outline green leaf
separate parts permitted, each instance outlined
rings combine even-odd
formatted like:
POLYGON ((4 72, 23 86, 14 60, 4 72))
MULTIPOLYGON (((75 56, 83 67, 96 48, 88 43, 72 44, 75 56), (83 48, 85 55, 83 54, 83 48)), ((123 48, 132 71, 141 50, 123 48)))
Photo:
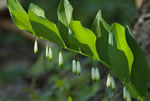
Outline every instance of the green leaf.
POLYGON ((9 10, 11 17, 13 21, 16 25, 17 27, 23 30, 25 30, 29 32, 34 33, 32 29, 31 25, 29 21, 29 18, 26 12, 17 0, 7 0, 7 6, 9 10))
POLYGON ((129 73, 128 62, 126 57, 123 51, 122 51, 118 49, 117 49, 115 40, 114 36, 112 32, 110 32, 109 37, 108 53, 109 59, 112 69, 112 70, 119 79, 123 81, 128 82, 129 80, 129 73))
POLYGON ((106 23, 104 19, 103 19, 101 10, 99 10, 94 21, 92 26, 92 30, 99 39, 99 37, 103 37, 107 36, 108 38, 108 33, 105 32, 107 31, 108 32, 110 28, 110 27, 107 23, 107 21, 106 23), (101 27, 102 27, 102 28, 101 29, 101 27), (103 32, 104 32, 104 33, 103 34, 103 32))
POLYGON ((147 89, 148 85, 147 86, 148 82, 148 81, 150 77, 150 71, 144 55, 138 44, 136 42, 131 35, 129 28, 127 26, 126 31, 126 36, 128 44, 132 51, 134 56, 134 59, 132 67, 131 76, 131 81, 135 87, 138 91, 138 94, 139 92, 140 96, 144 96, 142 97, 146 96, 147 89))
POLYGON ((45 14, 44 10, 39 7, 36 5, 32 3, 31 3, 29 7, 29 10, 32 10, 35 14, 36 15, 40 17, 46 18, 45 15, 45 14))
POLYGON ((7 0, 7 6, 9 10, 10 13, 14 11, 21 11, 27 14, 23 7, 22 7, 18 1, 19 0, 7 0))
POLYGON ((68 101, 72 101, 72 99, 70 95, 67 100, 68 101))
POLYGON ((104 62, 109 65, 110 65, 108 55, 108 40, 109 30, 110 26, 106 23, 102 17, 102 15, 101 10, 99 10, 93 23, 92 28, 93 31, 97 37, 96 43, 96 47, 100 60, 104 62))
POLYGON ((68 0, 61 0, 58 7, 57 11, 58 17, 58 29, 59 27, 60 34, 66 45, 66 46, 70 48, 78 51, 79 49, 79 48, 76 44, 74 37, 73 37, 71 29, 69 27, 70 23, 72 19, 72 15, 73 9, 71 5, 68 0))
POLYGON ((15 23, 17 27, 23 30, 25 30, 29 32, 34 33, 34 30, 33 32, 32 27, 29 21, 29 16, 23 12, 21 11, 14 11, 10 14, 12 14, 12 18, 14 23, 15 23))
POLYGON ((125 32, 125 28, 119 24, 115 23, 111 26, 111 27, 110 31, 114 34, 116 42, 117 48, 118 49, 124 52, 124 53, 126 57, 128 62, 127 62, 129 70, 129 74, 130 74, 132 69, 132 65, 134 58, 133 54, 129 46, 128 45, 127 41, 126 40, 125 32))
POLYGON ((90 30, 88 28, 84 28, 79 21, 72 21, 70 25, 70 27, 73 32, 74 36, 76 39, 77 44, 80 48, 82 52, 83 51, 87 54, 94 59, 100 60, 99 59, 98 55, 97 53, 95 44, 96 42, 96 37, 94 33, 90 30))
POLYGON ((68 0, 60 0, 60 2, 57 10, 58 18, 59 21, 66 26, 69 26, 70 22, 71 24, 72 16, 73 8, 72 7, 68 0))
POLYGON ((29 12, 29 17, 32 27, 35 32, 36 35, 40 37, 42 37, 57 44, 62 47, 65 47, 65 45, 60 35, 56 25, 52 22, 47 19, 44 15, 44 11, 39 7, 33 4, 31 4, 29 8, 28 14, 29 12))
POLYGON ((59 31, 61 36, 65 43, 67 47, 74 50, 79 51, 79 47, 77 46, 75 38, 73 36, 72 30, 67 26, 66 26, 62 23, 59 21, 58 26, 59 31))

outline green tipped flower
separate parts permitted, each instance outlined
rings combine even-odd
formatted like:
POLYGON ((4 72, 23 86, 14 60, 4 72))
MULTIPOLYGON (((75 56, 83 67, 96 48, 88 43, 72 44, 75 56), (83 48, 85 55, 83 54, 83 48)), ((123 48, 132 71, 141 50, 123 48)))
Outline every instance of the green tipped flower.
POLYGON ((127 90, 125 86, 123 89, 123 97, 125 101, 127 100, 127 90))
POLYGON ((97 80, 96 79, 96 74, 95 69, 96 68, 92 67, 91 72, 91 76, 93 81, 97 80))
POLYGON ((38 52, 38 48, 37 37, 34 44, 34 53, 36 54, 38 52))
POLYGON ((75 75, 77 72, 77 67, 76 60, 73 60, 72 63, 72 71, 75 75))
POLYGON ((131 101, 131 97, 129 91, 127 91, 126 94, 127 94, 127 98, 126 101, 131 101))
POLYGON ((63 65, 63 59, 62 52, 60 50, 59 57, 59 67, 62 67, 63 65))
POLYGON ((77 74, 80 75, 81 71, 81 65, 79 61, 77 61, 77 74))
POLYGON ((95 71, 96 80, 99 81, 100 79, 100 74, 98 68, 96 68, 95 71))
POLYGON ((49 58, 49 54, 48 43, 46 46, 46 58, 49 58))
POLYGON ((52 54, 52 50, 50 46, 48 53, 48 59, 51 61, 53 57, 52 54))
POLYGON ((115 82, 112 76, 111 78, 111 84, 112 90, 115 90, 116 86, 115 82))
POLYGON ((67 100, 68 101, 72 101, 72 99, 70 95, 67 100))
POLYGON ((108 75, 106 84, 107 88, 110 88, 111 84, 111 77, 109 73, 108 75))

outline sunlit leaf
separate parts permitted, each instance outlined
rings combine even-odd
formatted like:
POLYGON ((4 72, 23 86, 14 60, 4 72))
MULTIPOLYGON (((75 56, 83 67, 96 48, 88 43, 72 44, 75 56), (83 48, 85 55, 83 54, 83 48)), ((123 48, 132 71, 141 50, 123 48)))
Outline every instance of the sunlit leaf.
POLYGON ((54 42, 60 46, 63 47, 65 47, 63 40, 62 40, 56 25, 52 22, 47 19, 44 15, 44 11, 40 8, 33 4, 31 4, 29 8, 29 17, 32 27, 35 32, 37 36, 42 37, 50 41, 54 42))
POLYGON ((28 32, 34 33, 32 29, 31 24, 30 24, 28 15, 24 9, 17 0, 7 0, 7 6, 9 10, 11 17, 13 21, 16 25, 18 27, 23 30, 30 31, 28 32))
POLYGON ((87 54, 94 59, 98 59, 99 60, 98 54, 97 53, 95 44, 96 42, 96 37, 94 33, 90 30, 88 28, 84 28, 79 21, 72 21, 70 25, 70 27, 73 32, 75 38, 77 39, 78 43, 77 43, 81 50, 87 54))
POLYGON ((117 47, 117 49, 118 49, 124 52, 124 53, 126 57, 128 62, 127 62, 129 70, 129 74, 130 74, 132 70, 132 66, 134 58, 133 54, 129 46, 128 45, 127 41, 126 40, 125 32, 125 28, 119 24, 115 23, 111 26, 111 30, 114 35, 117 47))

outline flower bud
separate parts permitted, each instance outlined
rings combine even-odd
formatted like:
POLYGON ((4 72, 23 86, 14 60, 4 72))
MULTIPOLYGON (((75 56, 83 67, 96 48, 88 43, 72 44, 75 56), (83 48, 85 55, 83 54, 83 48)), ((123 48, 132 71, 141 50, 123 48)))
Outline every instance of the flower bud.
POLYGON ((70 95, 67 100, 68 101, 72 101, 72 99, 70 95))
POLYGON ((115 90, 116 86, 115 82, 112 76, 111 78, 111 84, 112 90, 115 90))
POLYGON ((75 75, 77 72, 77 65, 75 60, 73 60, 72 63, 72 71, 75 75))
POLYGON ((100 76, 98 68, 95 69, 96 80, 99 81, 100 80, 100 76))
POLYGON ((49 58, 49 54, 48 43, 46 46, 46 58, 49 58))
POLYGON ((96 79, 96 74, 95 69, 96 68, 92 67, 91 74, 92 80, 95 81, 96 79))
POLYGON ((37 40, 36 38, 34 45, 34 53, 36 54, 38 51, 38 45, 37 40))
POLYGON ((125 86, 123 89, 123 96, 124 100, 127 100, 127 90, 125 86))
POLYGON ((50 46, 48 53, 48 59, 51 61, 53 57, 52 54, 52 50, 50 46))
POLYGON ((63 65, 63 59, 62 52, 60 50, 59 57, 59 67, 62 67, 63 65))
POLYGON ((106 85, 108 89, 109 87, 110 89, 111 83, 111 78, 110 74, 108 74, 107 79, 106 85))
POLYGON ((127 91, 126 94, 127 94, 127 98, 126 101, 131 101, 131 97, 129 91, 127 91))
POLYGON ((77 74, 80 75, 81 71, 81 65, 79 61, 77 61, 77 74))

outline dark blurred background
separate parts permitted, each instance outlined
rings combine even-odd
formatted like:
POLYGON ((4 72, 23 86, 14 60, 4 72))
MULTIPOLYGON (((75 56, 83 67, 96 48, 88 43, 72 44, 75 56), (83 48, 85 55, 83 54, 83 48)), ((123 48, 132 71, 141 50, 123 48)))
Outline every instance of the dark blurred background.
MULTIPOLYGON (((109 101, 108 97, 109 95, 106 89, 105 85, 106 79, 108 72, 105 68, 103 68, 101 64, 98 64, 89 59, 79 55, 79 58, 81 62, 82 68, 82 72, 80 76, 74 76, 71 71, 71 64, 74 54, 67 51, 63 51, 64 59, 64 66, 61 70, 58 66, 58 58, 59 48, 54 44, 52 49, 54 58, 51 62, 45 58, 45 41, 39 39, 39 50, 38 54, 34 55, 33 51, 34 41, 35 37, 26 32, 19 30, 12 22, 9 15, 6 5, 5 0, 0 0, 0 101, 67 101, 67 96, 72 96, 73 101, 109 101), (100 69, 101 75, 101 82, 92 83, 90 71, 93 65, 97 66, 97 64, 100 69)), ((137 13, 136 4, 136 0, 69 0, 72 5, 74 9, 73 15, 73 19, 80 20, 83 25, 90 28, 98 10, 100 9, 102 10, 104 19, 110 24, 115 22, 119 23, 123 25, 128 25, 132 27, 132 25, 135 20, 137 13)), ((59 0, 20 0, 24 8, 27 10, 30 3, 34 3, 44 9, 46 15, 49 19, 57 24, 57 9, 59 0)), ((113 94, 114 101, 123 101, 122 96, 122 86, 120 82, 115 77, 117 87, 113 94)))

